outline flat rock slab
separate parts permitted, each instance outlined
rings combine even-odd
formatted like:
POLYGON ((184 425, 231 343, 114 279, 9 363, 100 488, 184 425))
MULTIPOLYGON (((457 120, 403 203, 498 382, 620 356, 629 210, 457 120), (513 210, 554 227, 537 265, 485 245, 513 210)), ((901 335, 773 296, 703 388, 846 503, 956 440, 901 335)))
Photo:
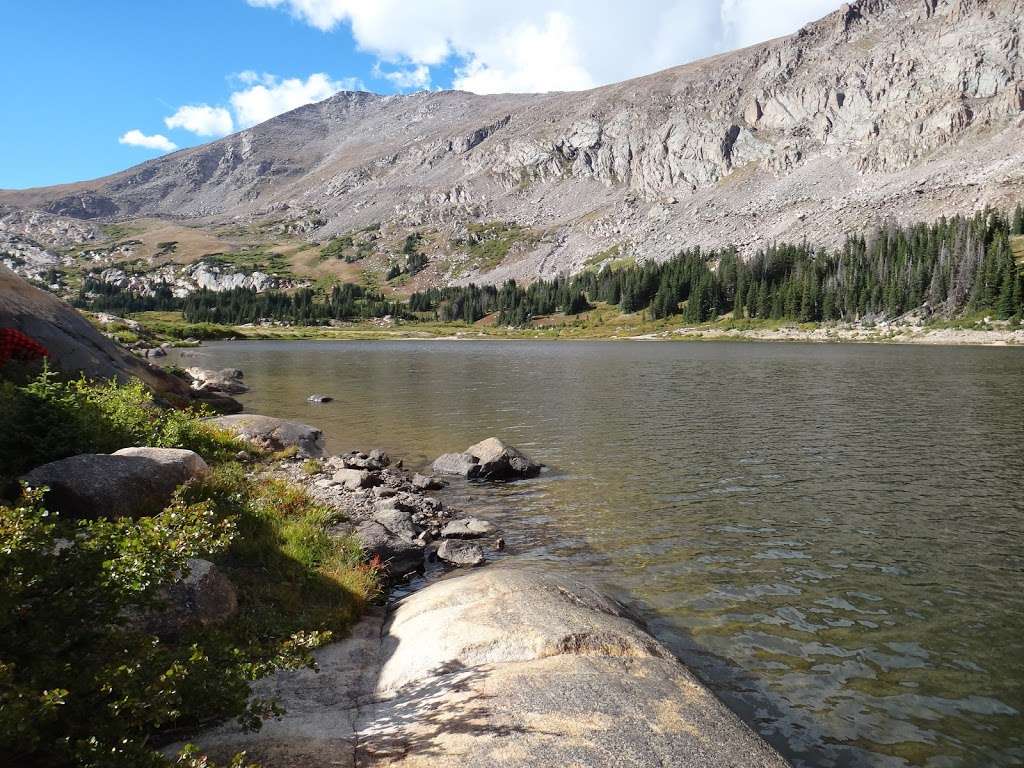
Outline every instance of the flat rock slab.
POLYGON ((501 766, 554 768, 579 767, 785 768, 786 762, 724 706, 632 618, 627 609, 593 589, 568 578, 504 564, 435 583, 403 600, 382 628, 376 617, 349 640, 316 653, 322 672, 283 672, 256 684, 259 695, 279 698, 287 713, 279 720, 268 721, 258 734, 246 734, 227 724, 194 739, 199 746, 222 758, 244 748, 250 758, 278 768, 393 765, 403 768, 501 766), (376 649, 371 633, 380 632, 376 649))
POLYGON ((186 449, 143 448, 122 449, 113 454, 81 454, 37 467, 23 477, 24 481, 33 486, 50 486, 45 503, 60 514, 75 518, 114 518, 147 516, 158 513, 168 504, 175 489, 181 484, 206 473, 209 468, 199 455, 186 449))
POLYGON ((474 518, 466 518, 464 519, 454 520, 443 527, 440 533, 441 538, 471 539, 480 537, 491 534, 495 531, 495 526, 491 523, 487 521, 474 518))
POLYGON ((322 458, 325 453, 322 431, 314 427, 294 421, 254 414, 236 414, 209 419, 209 423, 222 428, 251 443, 265 450, 278 451, 295 446, 300 456, 314 458, 322 458))

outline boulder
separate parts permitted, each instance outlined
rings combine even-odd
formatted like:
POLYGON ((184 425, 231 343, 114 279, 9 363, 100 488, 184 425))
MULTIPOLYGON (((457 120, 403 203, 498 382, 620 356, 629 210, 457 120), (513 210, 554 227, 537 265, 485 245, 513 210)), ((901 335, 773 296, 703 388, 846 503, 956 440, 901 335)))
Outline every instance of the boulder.
POLYGON ((317 428, 297 422, 271 417, 253 414, 236 414, 209 419, 209 423, 222 428, 264 450, 279 451, 293 446, 297 448, 300 456, 308 458, 322 458, 325 453, 322 431, 317 428))
POLYGON ((161 591, 162 608, 145 615, 141 623, 147 631, 161 635, 176 634, 187 628, 198 626, 208 626, 220 623, 234 616, 238 609, 237 593, 234 584, 212 562, 202 559, 189 559, 187 576, 176 581, 161 591))
POLYGON ((138 517, 157 513, 165 507, 178 485, 207 473, 208 467, 199 455, 189 450, 156 448, 127 448, 112 454, 82 454, 46 464, 34 469, 21 479, 34 487, 49 486, 45 503, 55 511, 73 518, 120 517, 138 517))
POLYGON ((480 466, 479 476, 484 479, 501 480, 535 477, 540 473, 542 465, 533 461, 518 450, 504 444, 496 438, 488 438, 466 449, 466 453, 476 458, 480 466))
POLYGON ((314 394, 307 397, 307 402, 320 404, 332 402, 334 398, 330 396, 321 394, 314 394))
POLYGON ((344 468, 335 472, 333 476, 334 480, 340 483, 346 488, 350 490, 354 490, 371 487, 373 484, 370 471, 344 468))
POLYGON ((436 551, 439 559, 448 564, 460 567, 470 567, 482 564, 485 558, 482 549, 474 544, 456 539, 444 539, 436 551))
POLYGON ((538 476, 543 465, 533 461, 518 450, 504 444, 496 438, 489 438, 467 448, 465 452, 444 454, 433 463, 433 471, 438 474, 456 475, 467 478, 477 478, 491 480, 509 480, 538 476))
POLYGON ((473 456, 467 453, 447 453, 437 458, 432 465, 433 473, 471 478, 479 477, 480 469, 478 460, 473 456))
POLYGON ((377 520, 369 520, 359 525, 354 532, 365 553, 369 556, 378 558, 388 573, 397 577, 421 569, 423 565, 423 548, 411 538, 394 532, 377 520))
POLYGON ((72 375, 84 374, 89 379, 115 379, 125 384, 139 378, 162 399, 178 405, 187 404, 191 398, 188 384, 181 379, 141 360, 104 335, 74 309, 51 294, 31 285, 0 263, 0 328, 14 328, 27 335, 47 349, 50 368, 72 375))
POLYGON ((186 372, 192 379, 192 385, 193 390, 218 392, 228 394, 242 394, 249 390, 242 380, 244 376, 243 372, 238 369, 229 368, 218 370, 209 370, 196 367, 186 368, 186 372))
POLYGON ((464 519, 454 520, 443 527, 440 534, 442 538, 463 539, 479 538, 491 534, 495 531, 495 526, 487 521, 474 518, 466 518, 464 519))

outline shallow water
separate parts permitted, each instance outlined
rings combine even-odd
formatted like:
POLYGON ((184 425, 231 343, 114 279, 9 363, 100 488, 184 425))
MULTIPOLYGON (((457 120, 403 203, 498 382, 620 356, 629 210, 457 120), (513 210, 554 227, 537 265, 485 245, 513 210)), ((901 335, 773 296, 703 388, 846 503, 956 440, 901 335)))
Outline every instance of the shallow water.
POLYGON ((1024 762, 1024 350, 724 343, 411 342, 234 342, 176 351, 171 360, 182 364, 242 368, 253 392, 241 398, 249 411, 300 419, 324 428, 332 449, 382 447, 415 466, 494 434, 550 466, 537 481, 493 487, 455 484, 448 500, 499 522, 514 554, 587 574, 645 605, 652 628, 736 711, 798 766, 1003 766, 1024 762), (314 391, 337 398, 324 406, 304 402, 314 391))

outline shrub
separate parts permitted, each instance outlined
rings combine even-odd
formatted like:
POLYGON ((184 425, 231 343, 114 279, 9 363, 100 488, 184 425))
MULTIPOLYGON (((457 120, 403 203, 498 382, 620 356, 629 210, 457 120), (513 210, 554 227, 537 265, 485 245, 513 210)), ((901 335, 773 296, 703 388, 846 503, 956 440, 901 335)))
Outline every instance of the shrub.
POLYGON ((107 453, 129 446, 141 445, 192 449, 211 463, 228 459, 245 446, 232 436, 201 421, 206 412, 198 410, 164 410, 155 405, 149 392, 140 381, 123 385, 116 382, 90 383, 83 379, 62 382, 49 368, 23 386, 0 380, 0 422, 6 426, 8 438, 0 442, 0 477, 14 478, 34 466, 81 453, 107 453))

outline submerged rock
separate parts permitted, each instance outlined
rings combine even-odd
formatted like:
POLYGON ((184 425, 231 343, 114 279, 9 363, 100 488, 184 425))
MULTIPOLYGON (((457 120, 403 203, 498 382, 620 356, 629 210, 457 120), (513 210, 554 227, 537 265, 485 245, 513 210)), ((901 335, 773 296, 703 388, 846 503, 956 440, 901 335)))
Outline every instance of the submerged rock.
POLYGON ((255 414, 237 414, 210 419, 210 423, 226 430, 264 450, 279 451, 293 446, 297 448, 300 456, 308 458, 322 458, 325 453, 322 431, 314 427, 297 422, 255 414))
POLYGON ((33 487, 48 486, 50 490, 45 497, 46 504, 55 511, 72 518, 120 517, 137 517, 159 513, 168 503, 175 489, 186 481, 204 475, 209 468, 199 455, 190 450, 142 447, 122 449, 113 454, 82 454, 39 466, 21 478, 33 487))
POLYGON ((444 539, 437 550, 437 557, 445 563, 459 567, 472 567, 482 564, 485 559, 482 549, 477 545, 457 539, 444 539))

